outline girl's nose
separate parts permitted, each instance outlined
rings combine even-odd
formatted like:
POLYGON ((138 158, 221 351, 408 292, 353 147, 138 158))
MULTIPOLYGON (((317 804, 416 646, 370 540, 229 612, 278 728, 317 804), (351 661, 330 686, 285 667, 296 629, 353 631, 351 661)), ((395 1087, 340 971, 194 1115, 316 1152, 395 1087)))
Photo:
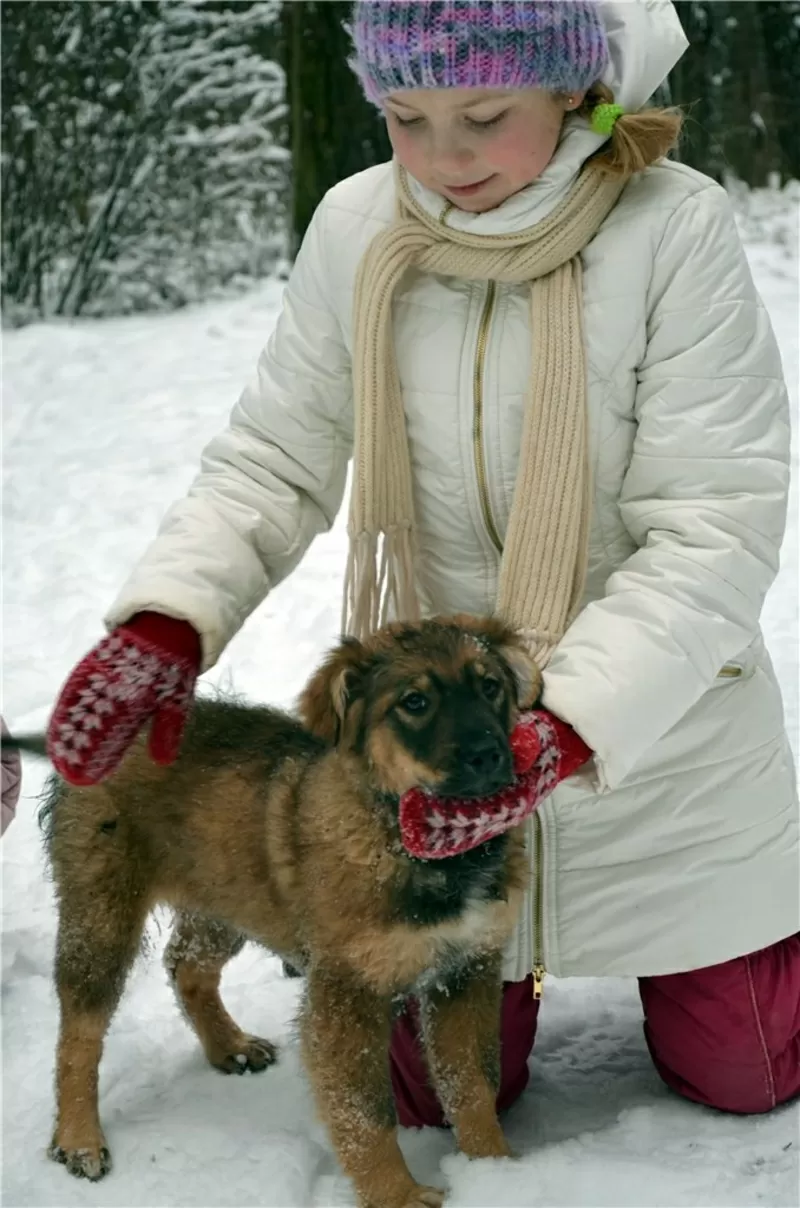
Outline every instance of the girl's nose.
POLYGON ((451 134, 433 136, 430 147, 430 162, 441 176, 457 176, 470 166, 475 157, 473 152, 467 141, 451 134))

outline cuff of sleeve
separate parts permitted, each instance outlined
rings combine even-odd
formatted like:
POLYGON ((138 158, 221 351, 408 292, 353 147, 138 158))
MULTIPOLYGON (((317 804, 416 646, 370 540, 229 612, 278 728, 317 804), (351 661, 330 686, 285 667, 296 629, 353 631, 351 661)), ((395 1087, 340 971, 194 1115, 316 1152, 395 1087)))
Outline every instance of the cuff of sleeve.
POLYGON ((154 611, 143 611, 136 614, 127 621, 121 627, 155 646, 161 647, 167 653, 183 660, 190 662, 199 670, 202 656, 200 636, 188 621, 174 618, 154 611))

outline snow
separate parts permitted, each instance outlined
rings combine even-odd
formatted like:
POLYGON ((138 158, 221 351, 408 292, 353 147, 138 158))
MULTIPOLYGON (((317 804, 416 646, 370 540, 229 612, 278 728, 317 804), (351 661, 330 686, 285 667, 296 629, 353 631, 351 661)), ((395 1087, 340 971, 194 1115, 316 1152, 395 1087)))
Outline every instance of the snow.
MULTIPOLYGON (((186 489, 203 442, 221 425, 275 320, 282 286, 270 281, 247 297, 160 316, 38 325, 6 334, 4 344, 4 714, 18 731, 43 725, 63 676, 101 633, 100 617, 169 503, 186 489)), ((293 1023, 301 983, 283 978, 279 961, 248 945, 226 970, 223 988, 228 1007, 242 1027, 281 1044, 280 1061, 266 1073, 226 1078, 209 1068, 176 1006, 159 960, 169 930, 164 917, 153 927, 151 953, 137 963, 108 1036, 101 1072, 101 1115, 114 1156, 114 1171, 97 1186, 74 1180, 45 1156, 53 1114, 52 1074, 58 1015, 50 974, 56 918, 33 815, 46 769, 27 761, 18 816, 3 839, 2 1039, 3 1043, 3 1202, 8 1206, 80 1205, 137 1208, 176 1205, 340 1206, 355 1202, 314 1112, 300 1065, 293 1023)), ((432 1130, 404 1132, 401 1143, 419 1180, 449 1186, 451 1208, 499 1206, 786 1206, 798 1204, 800 1139, 796 1106, 753 1119, 723 1116, 679 1100, 661 1085, 646 1052, 635 982, 550 979, 546 985, 529 1089, 504 1122, 518 1161, 470 1163, 455 1153, 451 1136, 432 1130)), ((302 565, 247 623, 208 680, 258 699, 289 706, 337 627, 344 546, 344 521, 316 543, 302 565)), ((798 399, 798 260, 790 234, 798 216, 773 195, 750 204, 743 221, 753 268, 782 346, 796 414, 798 399)), ((798 735, 798 503, 795 447, 795 484, 781 573, 765 609, 765 628, 785 693, 791 736, 798 735)))

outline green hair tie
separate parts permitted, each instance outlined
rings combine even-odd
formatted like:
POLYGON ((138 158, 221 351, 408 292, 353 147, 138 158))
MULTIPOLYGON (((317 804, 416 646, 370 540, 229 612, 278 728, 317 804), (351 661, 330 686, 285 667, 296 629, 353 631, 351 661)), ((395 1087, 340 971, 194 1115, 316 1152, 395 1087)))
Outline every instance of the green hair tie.
POLYGON ((625 113, 624 109, 621 105, 612 103, 601 103, 592 110, 590 122, 592 130, 599 135, 610 136, 618 119, 625 113))

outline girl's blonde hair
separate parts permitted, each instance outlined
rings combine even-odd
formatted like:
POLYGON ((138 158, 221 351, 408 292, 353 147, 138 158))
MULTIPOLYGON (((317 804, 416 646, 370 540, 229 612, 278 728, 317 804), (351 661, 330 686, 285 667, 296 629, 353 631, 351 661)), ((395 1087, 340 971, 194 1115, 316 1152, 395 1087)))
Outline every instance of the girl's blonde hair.
MULTIPOLYGON (((616 121, 608 144, 591 161, 612 175, 628 177, 663 159, 677 144, 682 130, 683 114, 675 108, 650 108, 637 113, 624 113, 616 121)), ((577 112, 590 121, 596 105, 614 103, 613 92, 603 84, 598 83, 590 88, 577 112)))

